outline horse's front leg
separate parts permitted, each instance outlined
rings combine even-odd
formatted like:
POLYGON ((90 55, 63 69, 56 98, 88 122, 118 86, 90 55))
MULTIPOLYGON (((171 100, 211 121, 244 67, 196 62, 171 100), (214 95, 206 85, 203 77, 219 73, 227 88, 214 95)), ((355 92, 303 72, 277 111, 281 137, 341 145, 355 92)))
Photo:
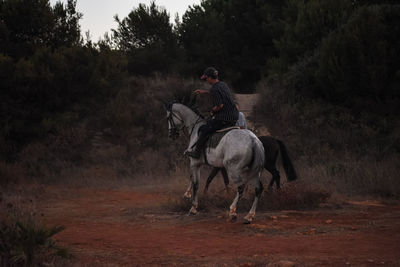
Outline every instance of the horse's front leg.
POLYGON ((192 202, 192 206, 189 212, 191 214, 197 214, 198 202, 198 192, 200 173, 200 168, 198 167, 191 167, 191 182, 193 190, 192 202))
POLYGON ((191 177, 190 180, 189 185, 186 191, 183 196, 184 198, 189 199, 192 197, 192 192, 191 192, 193 187, 193 183, 191 177))

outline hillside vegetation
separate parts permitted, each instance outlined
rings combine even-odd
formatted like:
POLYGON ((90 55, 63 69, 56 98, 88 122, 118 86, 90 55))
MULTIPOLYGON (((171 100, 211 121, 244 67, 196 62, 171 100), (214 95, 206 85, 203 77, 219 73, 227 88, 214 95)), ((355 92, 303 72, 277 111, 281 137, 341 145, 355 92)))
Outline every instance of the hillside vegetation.
MULTIPOLYGON (((169 13, 155 3, 148 6, 141 4, 124 18, 115 17, 118 27, 98 41, 82 38, 79 21, 84 15, 76 10, 76 0, 51 6, 48 0, 1 0, 0 5, 0 164, 1 188, 25 182, 87 184, 107 181, 111 184, 122 180, 139 181, 137 177, 161 177, 184 170, 187 162, 182 154, 186 142, 168 140, 164 109, 159 100, 190 99, 192 89, 208 87, 198 79, 206 66, 214 66, 220 71, 221 79, 228 82, 236 93, 259 92, 261 96, 251 119, 259 126, 263 126, 286 143, 302 178, 308 182, 321 184, 329 189, 351 194, 372 193, 387 196, 399 196, 400 188, 398 184, 400 141, 399 119, 400 53, 400 6, 397 1, 347 0, 260 1, 250 0, 204 0, 201 4, 189 7, 182 19, 171 25, 169 13)), ((204 98, 198 106, 206 110, 204 98)))

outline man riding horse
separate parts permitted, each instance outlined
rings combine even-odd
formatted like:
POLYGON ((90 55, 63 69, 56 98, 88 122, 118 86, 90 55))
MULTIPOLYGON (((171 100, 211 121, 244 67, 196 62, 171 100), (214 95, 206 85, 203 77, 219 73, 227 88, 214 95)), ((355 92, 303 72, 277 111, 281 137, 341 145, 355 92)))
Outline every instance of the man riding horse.
POLYGON ((197 94, 210 94, 213 106, 212 110, 210 112, 212 119, 208 120, 206 124, 200 127, 199 132, 199 137, 194 148, 190 151, 186 151, 186 155, 187 155, 193 158, 199 158, 202 150, 209 136, 218 130, 235 125, 239 116, 239 112, 235 104, 230 90, 226 83, 223 82, 218 79, 218 71, 212 67, 208 67, 200 78, 213 86, 208 90, 203 90, 199 89, 194 91, 197 94))
POLYGON ((229 208, 229 218, 234 221, 237 217, 237 204, 241 197, 247 184, 251 181, 255 188, 255 195, 251 209, 244 218, 244 223, 250 223, 255 217, 255 213, 257 205, 263 191, 263 187, 260 178, 264 163, 264 150, 261 141, 251 131, 244 129, 234 129, 226 133, 218 143, 216 147, 211 147, 206 150, 201 148, 203 148, 209 135, 219 129, 235 125, 238 118, 238 111, 234 104, 232 95, 227 85, 218 80, 218 72, 213 68, 207 68, 201 78, 206 80, 212 87, 208 90, 195 90, 197 94, 209 93, 213 102, 213 107, 211 111, 212 119, 206 122, 202 117, 189 107, 177 102, 169 103, 163 102, 167 113, 167 119, 169 132, 169 136, 175 140, 179 136, 179 131, 186 131, 190 139, 186 154, 190 155, 190 181, 189 186, 184 195, 192 198, 192 206, 189 212, 191 214, 196 214, 198 206, 198 189, 200 177, 200 170, 203 165, 208 165, 219 168, 224 168, 230 178, 237 188, 236 196, 229 208), (204 158, 199 156, 204 153, 204 158), (189 192, 193 189, 193 195, 189 192), (193 150, 194 144, 197 145, 193 150))

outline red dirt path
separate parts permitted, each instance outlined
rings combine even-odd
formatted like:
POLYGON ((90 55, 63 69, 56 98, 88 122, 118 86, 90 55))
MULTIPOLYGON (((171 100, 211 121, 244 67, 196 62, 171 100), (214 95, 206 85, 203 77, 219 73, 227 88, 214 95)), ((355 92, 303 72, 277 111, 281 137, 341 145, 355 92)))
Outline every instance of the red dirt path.
MULTIPOLYGON (((210 212, 204 211, 195 216, 188 216, 184 213, 174 212, 168 207, 171 197, 175 197, 177 193, 159 192, 145 192, 137 190, 120 190, 70 189, 51 188, 47 190, 39 204, 45 223, 51 225, 63 225, 67 228, 57 235, 56 239, 74 254, 78 265, 97 266, 168 266, 172 265, 189 266, 290 266, 294 265, 299 266, 400 266, 399 242, 400 238, 400 205, 385 205, 370 201, 352 202, 339 208, 321 208, 317 210, 300 211, 258 212, 256 220, 252 225, 243 225, 240 220, 233 223, 227 222, 224 212, 220 210, 210 212)), ((238 214, 242 217, 246 214, 238 214)))

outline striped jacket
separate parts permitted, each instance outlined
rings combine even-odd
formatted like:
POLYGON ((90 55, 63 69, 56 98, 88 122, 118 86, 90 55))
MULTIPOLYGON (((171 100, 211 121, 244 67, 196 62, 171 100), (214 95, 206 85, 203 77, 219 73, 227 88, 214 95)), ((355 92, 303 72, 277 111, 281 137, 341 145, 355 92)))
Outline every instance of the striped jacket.
POLYGON ((223 103, 223 108, 215 113, 214 119, 225 121, 234 122, 238 121, 239 113, 234 103, 232 95, 228 86, 223 82, 219 81, 212 86, 210 90, 211 99, 212 99, 213 106, 218 106, 223 103))

